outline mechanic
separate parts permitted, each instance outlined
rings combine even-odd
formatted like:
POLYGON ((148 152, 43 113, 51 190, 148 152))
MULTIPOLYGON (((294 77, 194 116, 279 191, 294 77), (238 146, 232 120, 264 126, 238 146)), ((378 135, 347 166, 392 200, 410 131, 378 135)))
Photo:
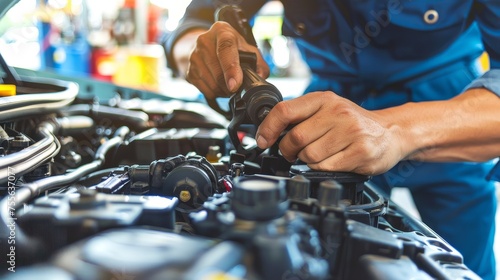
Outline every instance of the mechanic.
MULTIPOLYGON (((409 187, 423 221, 463 254, 466 265, 485 279, 495 279, 495 264, 493 248, 496 201, 494 183, 487 178, 495 163, 487 160, 500 155, 500 20, 500 2, 487 0, 445 1, 379 0, 355 1, 327 0, 282 0, 284 7, 283 35, 293 37, 312 73, 311 82, 304 96, 279 103, 266 118, 257 131, 256 140, 261 149, 269 147, 290 123, 296 124, 279 143, 280 150, 286 159, 292 161, 298 158, 314 169, 354 172, 373 175, 374 183, 389 193, 392 187, 409 187), (491 70, 483 74, 477 59, 485 51, 489 54, 491 70)), ((213 21, 214 7, 225 1, 193 0, 177 30, 165 42, 169 66, 183 76, 208 98, 231 95, 242 83, 242 72, 239 66, 238 49, 258 53, 257 72, 264 78, 269 75, 269 69, 256 48, 250 45, 226 23, 213 21)), ((249 17, 254 15, 266 0, 236 1, 249 17)))

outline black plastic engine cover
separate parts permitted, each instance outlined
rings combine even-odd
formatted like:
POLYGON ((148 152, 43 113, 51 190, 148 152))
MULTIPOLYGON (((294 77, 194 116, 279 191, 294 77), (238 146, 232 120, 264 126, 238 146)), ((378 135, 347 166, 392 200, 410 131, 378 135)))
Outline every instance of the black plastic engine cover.
POLYGON ((229 143, 227 130, 221 129, 188 128, 184 129, 159 129, 153 128, 137 135, 132 138, 129 143, 120 146, 115 154, 115 159, 110 164, 111 166, 137 164, 148 164, 158 159, 180 154, 184 155, 193 152, 202 156, 207 155, 210 146, 218 146, 222 154, 226 154, 229 143))

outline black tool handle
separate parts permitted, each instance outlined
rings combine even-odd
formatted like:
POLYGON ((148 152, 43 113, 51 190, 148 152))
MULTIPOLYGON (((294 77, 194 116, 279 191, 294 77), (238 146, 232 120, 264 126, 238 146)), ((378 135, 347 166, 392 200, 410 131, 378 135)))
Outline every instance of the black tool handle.
MULTIPOLYGON (((257 44, 255 39, 250 25, 244 13, 239 6, 231 5, 224 5, 216 10, 214 15, 215 21, 223 21, 229 23, 239 34, 243 36, 247 43, 257 47, 257 44)), ((251 70, 256 71, 256 55, 252 53, 243 52, 239 51, 240 60, 244 61, 246 67, 250 67, 251 70)), ((212 99, 206 98, 208 105, 217 112, 225 117, 226 119, 231 120, 233 116, 231 111, 227 111, 222 109, 217 102, 216 99, 212 99)))
MULTIPOLYGON (((257 59, 257 54, 239 51, 239 57, 240 63, 243 73, 243 81, 241 86, 236 93, 232 95, 229 102, 230 112, 224 112, 224 115, 231 121, 228 127, 229 136, 238 153, 244 154, 248 160, 253 160, 263 151, 255 145, 251 147, 244 147, 238 137, 237 133, 241 125, 253 124, 257 128, 273 107, 279 102, 283 100, 282 96, 277 88, 258 75, 256 71, 257 59)), ((215 14, 215 20, 228 22, 239 34, 243 36, 247 43, 256 47, 258 46, 253 35, 251 27, 243 11, 237 6, 226 5, 219 8, 215 14)), ((209 105, 218 112, 223 112, 215 101, 208 100, 209 105)))
POLYGON ((246 16, 240 7, 232 5, 225 5, 218 9, 215 14, 215 21, 223 21, 229 23, 239 34, 243 36, 247 43, 254 46, 258 46, 252 32, 252 29, 248 21, 246 16))

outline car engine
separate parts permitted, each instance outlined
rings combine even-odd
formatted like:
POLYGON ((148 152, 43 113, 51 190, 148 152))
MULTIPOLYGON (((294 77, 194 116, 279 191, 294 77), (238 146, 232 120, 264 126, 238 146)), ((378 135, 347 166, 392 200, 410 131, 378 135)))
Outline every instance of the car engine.
MULTIPOLYGON (((405 210, 382 195, 366 176, 349 173, 316 171, 299 162, 290 165, 277 153, 266 151, 255 156, 238 153, 229 138, 226 119, 203 103, 182 101, 106 84, 103 91, 92 91, 100 82, 90 80, 75 82, 32 76, 21 76, 8 66, 4 83, 16 84, 17 95, 1 97, 0 162, 1 221, 0 226, 2 261, 6 279, 479 279, 464 264, 460 254, 422 222, 406 214, 405 210)), ((241 143, 252 143, 252 127, 242 127, 238 133, 241 143)))

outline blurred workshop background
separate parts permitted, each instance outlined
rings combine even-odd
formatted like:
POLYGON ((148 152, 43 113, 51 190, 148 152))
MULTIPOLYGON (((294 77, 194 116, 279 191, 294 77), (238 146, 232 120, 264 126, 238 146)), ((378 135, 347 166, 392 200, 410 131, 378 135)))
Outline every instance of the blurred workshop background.
MULTIPOLYGON (((185 98, 197 98, 199 93, 195 88, 175 78, 166 66, 165 55, 160 42, 176 28, 191 0, 22 0, 0 21, 0 49, 8 64, 12 66, 36 70, 49 71, 65 75, 80 77, 89 77, 104 81, 108 81, 120 85, 160 92, 185 98)), ((301 94, 307 83, 308 69, 302 62, 293 41, 281 35, 282 7, 280 1, 270 1, 252 21, 256 38, 263 55, 270 66, 272 78, 294 78, 283 81, 278 79, 277 86, 282 86, 284 95, 293 96, 301 94)))
MULTIPOLYGON (((172 76, 172 72, 166 67, 165 54, 160 42, 176 28, 190 0, 21 0, 0 21, 0 51, 10 66, 50 72, 65 76, 90 78, 113 83, 118 85, 147 90, 184 99, 193 100, 202 98, 198 90, 183 80, 172 76)), ((292 40, 281 35, 281 28, 283 7, 279 1, 271 1, 251 20, 258 45, 271 69, 271 80, 280 90, 286 99, 300 95, 308 83, 309 72, 306 65, 302 62, 292 40)), ((404 189, 398 189, 393 194, 393 200, 402 205, 409 205, 409 212, 418 217, 418 213, 414 208, 409 192, 404 189)), ((482 57, 481 63, 484 69, 489 69, 487 54, 482 57)), ((500 242, 498 237, 495 245, 496 251, 500 253, 500 242)), ((500 215, 497 214, 497 222, 500 222, 500 215)))

